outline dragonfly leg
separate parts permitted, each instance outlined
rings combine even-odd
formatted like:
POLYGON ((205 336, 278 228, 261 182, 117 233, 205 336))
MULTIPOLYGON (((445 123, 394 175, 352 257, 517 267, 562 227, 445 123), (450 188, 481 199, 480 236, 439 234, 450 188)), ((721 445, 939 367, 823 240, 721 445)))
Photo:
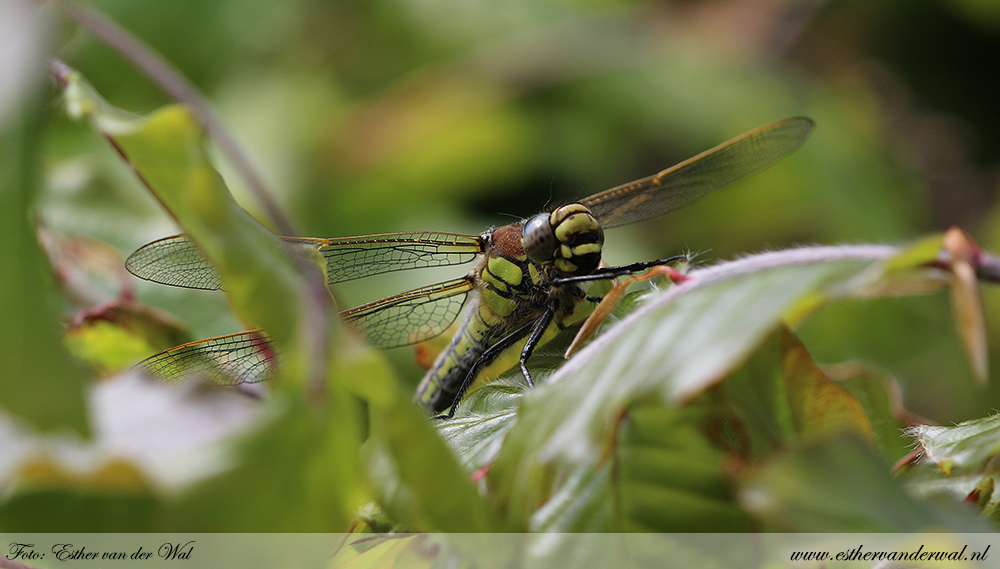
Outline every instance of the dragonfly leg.
POLYGON ((535 322, 529 322, 506 336, 483 352, 467 372, 462 384, 458 390, 447 413, 442 414, 431 417, 432 420, 444 420, 453 418, 459 404, 465 393, 471 385, 480 367, 489 364, 501 353, 529 333, 535 325, 535 322))
POLYGON ((577 276, 552 279, 552 283, 557 285, 569 283, 611 279, 627 275, 657 266, 666 265, 675 262, 688 259, 688 255, 678 255, 672 257, 646 262, 639 262, 630 264, 611 267, 604 267, 598 268, 593 274, 577 276))
POLYGON ((631 275, 627 278, 618 282, 602 297, 598 299, 598 303, 593 312, 589 315, 564 355, 568 358, 594 333, 599 325, 610 316, 621 300, 631 284, 653 278, 659 275, 665 275, 673 282, 678 284, 690 279, 669 265, 661 264, 652 267, 642 275, 631 275))
POLYGON ((537 320, 533 329, 522 351, 519 361, 520 367, 529 387, 533 389, 534 385, 529 372, 526 363, 534 350, 540 342, 543 335, 553 319, 556 311, 556 306, 550 305, 544 314, 537 320))

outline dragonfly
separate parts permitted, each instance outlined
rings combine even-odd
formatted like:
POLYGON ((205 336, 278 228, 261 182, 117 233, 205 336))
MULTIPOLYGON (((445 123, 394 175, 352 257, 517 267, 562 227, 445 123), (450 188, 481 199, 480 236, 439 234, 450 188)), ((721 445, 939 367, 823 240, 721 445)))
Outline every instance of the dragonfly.
MULTIPOLYGON (((762 171, 802 146, 815 127, 813 120, 794 116, 758 127, 658 173, 569 203, 513 224, 489 229, 477 236, 446 233, 394 233, 338 238, 282 237, 286 242, 312 247, 325 258, 327 281, 330 285, 389 272, 476 262, 471 271, 461 277, 404 292, 339 312, 341 317, 373 346, 386 349, 420 343, 446 332, 465 310, 459 327, 426 373, 413 400, 438 418, 451 418, 481 371, 503 355, 519 351, 519 366, 529 388, 534 385, 526 362, 536 348, 567 328, 582 321, 600 298, 588 297, 585 287, 594 281, 612 280, 666 265, 684 256, 608 267, 601 263, 604 230, 636 223, 680 209, 718 189, 762 171)), ((136 365, 151 375, 171 382, 197 375, 228 385, 265 381, 277 376, 279 357, 263 331, 255 330, 185 344, 150 357, 136 365)), ((224 285, 215 267, 185 235, 175 235, 144 245, 126 260, 126 269, 142 279, 173 286, 220 291, 224 285)))

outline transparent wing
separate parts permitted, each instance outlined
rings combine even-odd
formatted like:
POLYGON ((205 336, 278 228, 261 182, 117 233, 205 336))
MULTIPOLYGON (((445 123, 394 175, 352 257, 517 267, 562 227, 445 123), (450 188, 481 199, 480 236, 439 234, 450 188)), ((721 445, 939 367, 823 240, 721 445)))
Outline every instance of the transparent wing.
POLYGON ((681 208, 722 187, 762 171, 801 146, 814 128, 814 121, 803 117, 794 117, 773 122, 750 131, 652 176, 619 186, 580 200, 582 204, 588 207, 604 228, 622 226, 662 215, 681 208))
POLYGON ((354 237, 323 239, 297 238, 284 238, 288 241, 316 246, 326 260, 328 281, 332 284, 388 272, 413 269, 454 265, 471 262, 485 247, 479 237, 444 233, 397 233, 354 237))
POLYGON ((418 343, 438 335, 448 328, 461 311, 468 294, 475 286, 470 276, 412 290, 374 301, 339 313, 348 323, 362 334, 371 345, 381 348, 390 348, 418 343))
POLYGON ((184 235, 175 235, 146 244, 127 258, 125 264, 127 270, 139 278, 171 286, 208 290, 221 290, 221 281, 216 270, 208 261, 197 247, 184 235))
POLYGON ((246 383, 255 383, 272 379, 277 373, 277 355, 267 336, 262 331, 254 330, 184 344, 159 353, 139 363, 136 367, 151 376, 168 383, 177 383, 198 378, 221 385, 236 385, 246 383))
MULTIPOLYGON (((341 316, 373 345, 382 348, 397 347, 417 343, 431 338, 445 331, 460 313, 468 293, 474 288, 473 279, 466 277, 408 291, 341 312, 341 316)), ((168 383, 176 383, 197 378, 221 385, 234 385, 266 381, 276 376, 278 368, 278 354, 263 331, 255 330, 188 343, 159 353, 139 363, 136 367, 153 377, 168 383)))
MULTIPOLYGON (((328 283, 332 284, 383 273, 411 269, 452 265, 470 262, 482 249, 483 245, 478 237, 443 233, 393 233, 332 239, 284 237, 285 242, 312 246, 326 259, 328 283)), ((194 244, 184 235, 176 235, 149 243, 132 254, 126 261, 126 269, 139 278, 172 286, 209 290, 221 290, 222 284, 217 271, 194 244)))

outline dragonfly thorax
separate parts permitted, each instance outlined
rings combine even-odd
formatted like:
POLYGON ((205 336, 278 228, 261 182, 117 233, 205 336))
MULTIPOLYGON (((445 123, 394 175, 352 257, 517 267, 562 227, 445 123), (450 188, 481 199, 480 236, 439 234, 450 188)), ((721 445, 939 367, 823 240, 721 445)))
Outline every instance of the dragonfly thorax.
POLYGON ((552 266, 560 272, 568 276, 586 275, 592 273, 600 264, 602 247, 604 240, 603 229, 589 209, 580 203, 571 203, 558 208, 550 214, 540 214, 531 218, 525 223, 522 233, 522 244, 526 255, 532 260, 543 265, 552 266))

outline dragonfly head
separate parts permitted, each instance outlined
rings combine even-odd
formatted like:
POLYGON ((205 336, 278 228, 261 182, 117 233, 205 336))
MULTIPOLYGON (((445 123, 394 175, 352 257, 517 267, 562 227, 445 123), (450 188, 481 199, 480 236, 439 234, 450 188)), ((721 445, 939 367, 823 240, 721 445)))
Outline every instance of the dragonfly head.
POLYGON ((571 203, 558 208, 550 214, 540 214, 531 218, 525 223, 522 233, 523 250, 530 259, 543 265, 552 266, 567 276, 573 276, 590 274, 599 266, 601 259, 601 251, 604 240, 603 229, 588 208, 578 203, 571 203))

